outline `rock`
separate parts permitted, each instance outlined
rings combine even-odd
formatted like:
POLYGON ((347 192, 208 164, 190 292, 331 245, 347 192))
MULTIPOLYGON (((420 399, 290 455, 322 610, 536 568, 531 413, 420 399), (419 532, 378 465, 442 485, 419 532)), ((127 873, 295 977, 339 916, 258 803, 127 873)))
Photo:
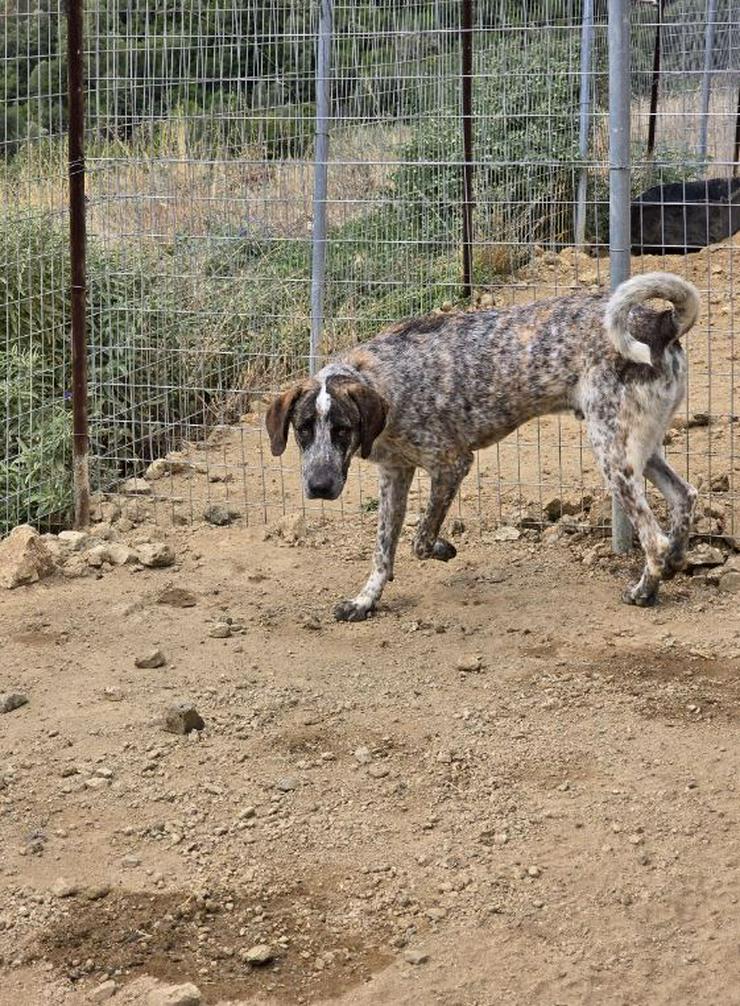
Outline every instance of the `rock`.
POLYGON ((98 901, 107 897, 111 889, 109 884, 100 884, 98 885, 94 885, 90 887, 85 891, 85 895, 88 901, 98 901))
POLYGON ((429 959, 429 955, 421 950, 410 949, 404 952, 404 960, 408 963, 414 965, 420 965, 427 962, 429 959))
POLYGON ((144 478, 148 481, 155 481, 164 477, 168 472, 167 462, 163 459, 156 459, 147 467, 144 478))
POLYGON ((371 764, 368 770, 368 774, 373 778, 378 779, 386 778, 389 775, 390 771, 387 766, 380 764, 371 764))
POLYGON ((193 469, 193 465, 176 452, 174 452, 165 458, 155 459, 148 467, 145 474, 145 478, 149 481, 155 481, 163 478, 167 475, 181 474, 189 471, 193 469))
POLYGON ((718 589, 725 593, 735 593, 740 592, 740 571, 734 570, 730 570, 726 572, 723 572, 719 579, 718 585, 718 589))
POLYGON ((275 955, 272 947, 267 944, 258 944, 242 952, 241 956, 244 961, 255 966, 265 965, 274 959, 275 955))
POLYGON ((204 519, 209 523, 215 526, 228 526, 235 520, 240 517, 240 511, 230 505, 225 505, 214 503, 206 508, 203 513, 204 519))
POLYGON ((275 785, 278 790, 282 792, 290 792, 297 789, 299 786, 299 781, 296 777, 290 776, 279 778, 275 785))
POLYGON ((148 495, 152 493, 152 488, 144 478, 130 478, 124 482, 120 488, 120 493, 128 495, 148 495))
POLYGON ((111 542, 106 545, 108 556, 108 561, 113 565, 120 566, 137 561, 139 557, 133 549, 122 543, 111 542))
POLYGON ((202 1000, 200 991, 193 983, 179 984, 156 988, 150 991, 147 1000, 147 1006, 201 1006, 202 1000))
POLYGON ((172 565, 175 560, 175 554, 172 548, 169 544, 162 542, 138 545, 136 552, 138 559, 144 567, 153 568, 164 568, 172 565))
POLYGON ((108 686, 103 689, 103 698, 112 702, 119 702, 123 700, 124 694, 121 688, 114 686, 108 686))
POLYGON ((725 555, 720 549, 710 545, 701 543, 688 551, 686 557, 686 568, 690 570, 695 568, 720 566, 724 564, 725 560, 725 555))
POLYGON ((302 514, 298 513, 284 515, 278 522, 276 526, 276 532, 284 541, 294 544, 304 540, 307 533, 307 527, 305 519, 302 514))
POLYGON ((0 586, 10 589, 37 582, 54 572, 56 568, 52 554, 44 544, 36 531, 28 525, 22 525, 13 529, 10 533, 0 544, 0 586))
POLYGON ((156 596, 156 603, 170 606, 178 608, 187 608, 195 606, 197 602, 196 594, 186 589, 171 584, 164 587, 156 596))
POLYGON ((521 532, 517 529, 507 525, 500 527, 493 533, 492 537, 494 541, 498 542, 517 541, 521 536, 521 532))
POLYGON ((85 547, 89 540, 89 536, 84 532, 70 530, 66 530, 59 533, 58 537, 58 541, 71 551, 79 551, 85 547))
POLYGON ((713 477, 710 484, 711 491, 718 493, 725 493, 729 491, 730 485, 729 475, 726 472, 713 477))
POLYGON ((58 898, 65 898, 72 897, 77 894, 79 890, 78 886, 62 877, 58 877, 53 883, 50 888, 51 894, 58 898))
POLYGON ((168 732, 183 735, 204 729, 205 723, 193 704, 185 701, 181 701, 171 705, 165 712, 164 729, 168 732))
POLYGON ((226 623, 215 623, 209 630, 208 635, 212 638, 227 638, 231 636, 231 626, 226 623))
POLYGON ((27 696, 21 693, 5 693, 0 695, 0 714, 8 713, 22 707, 29 702, 27 696))
POLYGON ((553 497, 544 504, 543 509, 549 520, 554 522, 564 516, 574 516, 580 513, 582 508, 580 503, 576 503, 568 500, 563 500, 558 497, 553 497))
POLYGON ((100 544, 88 550, 85 556, 86 561, 90 567, 97 568, 102 567, 104 563, 109 561, 108 544, 100 544))
POLYGON ((353 751, 353 756, 356 761, 361 764, 369 764, 372 760, 372 755, 370 749, 365 746, 360 746, 353 751))
POLYGON ((149 653, 135 658, 134 662, 136 667, 142 669, 152 669, 165 666, 167 662, 164 653, 159 649, 155 649, 149 653))
POLYGON ((482 662, 482 658, 478 655, 467 654, 459 657, 456 663, 457 669, 463 672, 476 672, 481 670, 482 662))
POLYGON ((112 998, 118 990, 120 986, 112 979, 104 982, 91 992, 88 997, 91 1003, 96 1004, 106 1002, 112 998))

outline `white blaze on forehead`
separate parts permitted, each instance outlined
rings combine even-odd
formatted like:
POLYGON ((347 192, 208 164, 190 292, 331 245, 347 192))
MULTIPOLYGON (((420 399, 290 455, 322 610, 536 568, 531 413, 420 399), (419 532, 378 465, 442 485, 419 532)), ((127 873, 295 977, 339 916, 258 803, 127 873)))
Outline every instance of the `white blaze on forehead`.
POLYGON ((331 399, 326 387, 326 383, 322 383, 321 388, 316 400, 316 411, 318 416, 324 418, 328 415, 331 405, 331 399))

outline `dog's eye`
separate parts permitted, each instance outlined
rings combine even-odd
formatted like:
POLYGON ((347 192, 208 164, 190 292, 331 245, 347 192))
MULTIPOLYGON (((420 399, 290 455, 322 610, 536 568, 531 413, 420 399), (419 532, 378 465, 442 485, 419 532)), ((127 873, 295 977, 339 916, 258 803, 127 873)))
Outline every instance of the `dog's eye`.
POLYGON ((304 443, 310 441, 313 430, 312 424, 308 423, 298 427, 296 431, 299 442, 304 443))
POLYGON ((348 441, 351 435, 351 428, 346 426, 339 427, 334 427, 332 431, 333 438, 338 441, 343 442, 348 441))

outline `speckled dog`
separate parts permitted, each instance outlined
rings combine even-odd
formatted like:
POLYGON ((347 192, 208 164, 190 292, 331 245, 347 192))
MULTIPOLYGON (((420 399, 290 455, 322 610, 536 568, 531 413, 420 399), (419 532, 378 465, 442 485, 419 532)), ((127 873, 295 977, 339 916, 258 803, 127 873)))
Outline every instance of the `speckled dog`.
POLYGON ((623 595, 627 602, 645 607, 656 602, 659 583, 682 569, 697 492, 664 462, 660 450, 664 433, 686 390, 686 359, 678 339, 694 325, 700 308, 696 288, 673 274, 653 273, 627 280, 611 295, 581 293, 509 309, 434 315, 402 323, 338 358, 314 376, 289 388, 273 401, 265 418, 274 456, 284 452, 291 422, 300 448, 304 490, 308 498, 336 499, 344 487, 351 458, 358 451, 381 469, 377 541, 372 574, 359 594, 334 608, 337 620, 363 621, 375 607, 387 582, 393 579, 394 557, 415 467, 425 468, 431 478, 430 498, 413 540, 413 552, 421 559, 450 560, 457 550, 438 535, 447 511, 472 463, 474 451, 497 442, 531 418, 570 409, 585 420, 593 450, 605 478, 636 529, 646 560, 642 578, 623 595), (669 533, 666 537, 648 505, 643 486, 644 474, 667 499, 671 516, 669 533), (651 298, 667 299, 674 307, 660 311, 642 305, 651 298))

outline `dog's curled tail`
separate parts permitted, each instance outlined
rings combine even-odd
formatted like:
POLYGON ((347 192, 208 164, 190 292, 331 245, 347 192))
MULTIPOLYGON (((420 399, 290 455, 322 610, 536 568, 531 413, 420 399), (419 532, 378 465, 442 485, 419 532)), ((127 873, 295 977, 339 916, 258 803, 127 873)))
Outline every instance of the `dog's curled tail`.
POLYGON ((628 328, 628 315, 632 307, 652 298, 660 298, 671 302, 674 308, 674 317, 677 328, 676 337, 682 336, 693 326, 697 319, 700 307, 699 294, 692 284, 673 274, 662 272, 654 272, 636 276, 627 280, 618 287, 608 302, 605 315, 605 324, 610 340, 619 354, 637 363, 650 365, 652 361, 649 346, 633 337, 628 328))

